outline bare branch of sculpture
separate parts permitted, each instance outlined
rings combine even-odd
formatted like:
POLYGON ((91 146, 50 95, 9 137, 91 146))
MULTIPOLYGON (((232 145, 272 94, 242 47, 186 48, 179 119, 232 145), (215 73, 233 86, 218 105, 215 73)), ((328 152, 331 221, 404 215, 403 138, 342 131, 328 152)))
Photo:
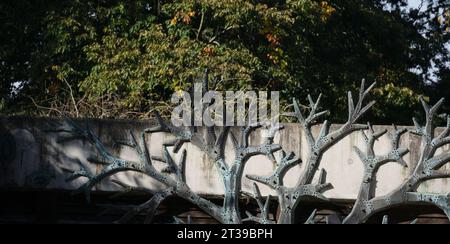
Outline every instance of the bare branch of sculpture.
POLYGON ((275 222, 271 220, 270 219, 269 212, 269 208, 270 200, 271 196, 270 195, 266 198, 265 202, 263 202, 263 198, 259 189, 258 185, 255 183, 253 183, 253 194, 247 194, 251 197, 255 199, 258 205, 260 212, 260 217, 255 216, 250 213, 250 212, 246 211, 247 218, 242 220, 245 222, 250 221, 262 224, 275 224, 275 222))
POLYGON ((300 201, 305 197, 312 197, 324 200, 328 200, 321 194, 334 187, 330 184, 326 182, 326 171, 322 169, 319 182, 312 183, 313 179, 322 159, 324 153, 341 140, 355 131, 367 129, 366 125, 356 124, 363 115, 374 105, 373 101, 364 106, 364 101, 374 86, 375 84, 366 89, 364 79, 361 84, 358 101, 355 106, 351 92, 348 93, 348 121, 337 130, 330 132, 330 125, 327 120, 323 123, 318 137, 313 136, 312 127, 318 123, 319 119, 328 113, 328 111, 319 111, 321 96, 315 101, 308 95, 309 107, 309 113, 306 117, 301 109, 297 100, 293 99, 293 112, 286 113, 283 115, 296 118, 305 133, 309 148, 307 159, 303 167, 305 168, 303 173, 298 179, 296 186, 292 188, 285 187, 282 182, 286 172, 298 161, 287 161, 293 158, 293 153, 287 158, 283 157, 280 163, 278 163, 274 174, 268 177, 262 177, 250 175, 246 177, 267 185, 277 191, 280 207, 280 215, 277 223, 294 223, 295 211, 300 201))
POLYGON ((401 136, 406 131, 396 129, 391 138, 393 149, 389 155, 378 157, 373 160, 373 145, 369 143, 368 146, 372 148, 365 153, 357 150, 358 154, 365 165, 365 179, 362 183, 359 196, 350 214, 343 222, 348 224, 364 223, 368 218, 374 214, 384 210, 401 204, 416 203, 425 203, 432 204, 443 210, 450 219, 450 210, 449 195, 443 194, 422 193, 417 191, 420 184, 432 179, 446 178, 450 178, 450 171, 441 169, 450 162, 450 152, 445 152, 436 156, 437 150, 450 142, 449 131, 450 133, 450 118, 447 116, 447 125, 443 132, 436 137, 435 132, 436 127, 435 121, 438 116, 437 112, 439 108, 443 103, 443 98, 434 105, 430 107, 422 97, 421 102, 425 112, 426 118, 425 126, 421 126, 417 120, 413 118, 415 128, 411 133, 421 137, 421 141, 420 158, 416 165, 412 172, 405 180, 403 184, 385 196, 377 197, 368 194, 370 188, 373 184, 373 180, 376 175, 379 164, 390 162, 396 162, 402 165, 406 165, 402 158, 409 151, 399 148, 399 141, 401 136))
MULTIPOLYGON (((64 141, 79 138, 87 141, 94 145, 100 156, 87 159, 89 162, 103 165, 102 170, 96 174, 90 173, 84 165, 78 170, 73 170, 69 178, 71 180, 81 177, 87 178, 87 182, 82 185, 77 192, 84 192, 88 203, 90 200, 90 192, 97 184, 107 178, 120 172, 128 171, 132 171, 144 174, 164 184, 167 188, 157 192, 149 190, 144 191, 152 193, 152 197, 146 202, 138 206, 131 208, 119 221, 120 223, 127 222, 140 213, 145 212, 147 217, 145 222, 150 223, 159 205, 167 198, 173 196, 177 196, 187 200, 193 203, 219 221, 222 221, 222 208, 203 198, 192 191, 185 182, 184 170, 186 157, 186 151, 182 151, 181 161, 176 164, 165 146, 163 158, 150 157, 148 148, 146 144, 146 134, 151 132, 147 129, 141 133, 139 142, 132 132, 129 133, 129 140, 118 142, 134 150, 139 157, 139 161, 135 162, 122 159, 112 155, 90 129, 86 122, 86 128, 80 127, 77 123, 69 119, 66 119, 66 125, 58 129, 59 132, 63 132, 60 139, 64 141), (158 171, 153 164, 154 160, 159 160, 167 165, 162 171, 158 171)), ((119 183, 120 186, 125 187, 126 191, 137 190, 144 190, 129 186, 123 183, 119 183)))

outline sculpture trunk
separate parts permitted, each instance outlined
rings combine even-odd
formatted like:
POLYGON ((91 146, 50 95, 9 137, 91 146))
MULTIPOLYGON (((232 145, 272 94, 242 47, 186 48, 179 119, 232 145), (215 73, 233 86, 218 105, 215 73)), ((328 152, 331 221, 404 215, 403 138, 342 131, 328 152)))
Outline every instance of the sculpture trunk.
MULTIPOLYGON (((291 193, 284 193, 278 195, 283 196, 280 200, 280 214, 278 222, 280 224, 291 224, 295 223, 296 209, 298 205, 301 200, 301 198, 292 199, 291 193), (282 203, 288 201, 291 203, 289 204, 282 203)), ((302 186, 307 185, 311 183, 317 170, 318 166, 317 162, 321 162, 320 161, 321 156, 311 155, 307 161, 305 170, 303 174, 300 178, 297 184, 296 188, 300 188, 302 186)))
POLYGON ((291 195, 290 191, 291 190, 282 188, 277 190, 278 199, 279 203, 279 215, 277 219, 277 224, 294 224, 295 222, 295 208, 291 207, 292 206, 291 195))
POLYGON ((223 177, 225 193, 224 196, 223 213, 224 223, 229 224, 240 224, 242 221, 240 216, 239 207, 239 203, 241 187, 241 176, 235 173, 231 172, 229 174, 223 177))
POLYGON ((351 213, 345 218, 344 223, 345 224, 357 224, 362 222, 361 219, 365 220, 367 216, 366 211, 364 204, 364 203, 370 196, 370 183, 366 182, 363 182, 357 199, 354 206, 353 207, 351 213))
POLYGON ((318 153, 314 151, 311 151, 309 157, 305 166, 305 169, 298 183, 297 182, 297 187, 299 187, 303 185, 311 184, 314 178, 315 174, 318 169, 318 167, 322 157, 322 153, 318 153))

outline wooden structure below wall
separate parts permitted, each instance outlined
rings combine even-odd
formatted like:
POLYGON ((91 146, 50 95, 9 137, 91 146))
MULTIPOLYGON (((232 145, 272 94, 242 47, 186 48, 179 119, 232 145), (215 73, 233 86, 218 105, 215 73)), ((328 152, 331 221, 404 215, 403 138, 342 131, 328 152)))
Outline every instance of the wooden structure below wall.
MULTIPOLYGON (((132 195, 110 199, 115 193, 93 193, 94 204, 88 205, 82 195, 72 195, 70 191, 15 191, 1 190, 2 199, 0 203, 0 223, 34 223, 39 224, 43 223, 62 224, 109 224, 120 218, 124 213, 123 208, 144 202, 149 197, 144 195, 132 195), (117 208, 105 211, 108 206, 116 206, 117 208)), ((396 224, 408 224, 417 217, 417 224, 449 224, 447 217, 438 209, 432 206, 424 205, 419 206, 415 205, 392 209, 388 212, 380 214, 371 218, 367 223, 381 223, 384 214, 389 215, 389 223, 396 224)), ((161 207, 155 220, 156 223, 169 224, 174 222, 173 215, 185 221, 190 215, 194 224, 218 224, 215 220, 191 204, 178 198, 173 198, 166 201, 161 207)), ((350 210, 353 203, 348 201, 337 201, 333 203, 309 202, 303 203, 297 216, 298 222, 304 222, 315 208, 318 208, 316 219, 319 224, 324 224, 327 215, 331 223, 338 219, 342 219, 350 210)), ((257 212, 257 205, 243 198, 241 204, 252 212, 257 212)), ((143 223, 145 216, 139 216, 131 223, 143 223)), ((209 199, 220 205, 221 199, 209 199)), ((277 208, 274 202, 271 207, 277 208)))

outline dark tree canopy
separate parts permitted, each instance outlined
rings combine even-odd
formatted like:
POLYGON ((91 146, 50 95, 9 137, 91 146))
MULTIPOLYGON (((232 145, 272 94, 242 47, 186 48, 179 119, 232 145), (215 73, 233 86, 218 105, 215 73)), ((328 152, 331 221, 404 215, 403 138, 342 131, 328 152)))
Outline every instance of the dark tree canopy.
POLYGON ((448 0, 422 1, 418 8, 412 10, 405 0, 330 0, 326 1, 306 0, 188 0, 180 1, 148 0, 127 1, 121 0, 5 0, 0 2, 0 22, 2 37, 0 41, 0 93, 2 97, 0 109, 7 114, 27 113, 43 115, 59 115, 67 113, 73 116, 106 117, 148 117, 151 109, 164 109, 174 90, 187 87, 191 80, 202 77, 206 67, 217 80, 217 89, 224 90, 280 90, 284 104, 290 103, 291 98, 302 98, 308 93, 315 95, 323 93, 325 107, 330 108, 333 118, 344 122, 346 115, 346 90, 355 90, 362 78, 379 83, 373 94, 378 102, 370 119, 378 123, 409 123, 409 119, 415 112, 421 95, 432 101, 441 96, 450 98, 447 88, 450 81, 449 57, 450 16, 448 0))

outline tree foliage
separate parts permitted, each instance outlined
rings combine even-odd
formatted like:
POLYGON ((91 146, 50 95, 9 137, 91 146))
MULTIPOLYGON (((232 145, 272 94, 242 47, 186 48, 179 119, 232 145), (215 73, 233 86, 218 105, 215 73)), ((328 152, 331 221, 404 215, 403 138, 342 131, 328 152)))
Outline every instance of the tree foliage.
POLYGON ((0 3, 2 34, 0 59, 2 84, 0 90, 9 113, 36 112, 35 106, 44 107, 51 113, 75 112, 79 116, 112 117, 148 116, 149 109, 169 99, 174 90, 187 87, 190 81, 203 76, 204 69, 208 68, 217 81, 217 89, 235 90, 242 89, 280 90, 285 105, 294 97, 299 98, 308 93, 323 93, 325 106, 329 107, 337 120, 344 120, 346 99, 343 91, 354 90, 361 79, 380 82, 379 89, 374 92, 380 102, 371 117, 374 122, 406 122, 416 106, 420 95, 431 96, 447 85, 449 53, 447 49, 450 19, 447 1, 424 1, 421 10, 409 9, 405 1, 345 0, 257 0, 189 0, 181 1, 141 0, 134 1, 116 0, 57 1, 23 0, 17 1, 7 0, 0 3))

